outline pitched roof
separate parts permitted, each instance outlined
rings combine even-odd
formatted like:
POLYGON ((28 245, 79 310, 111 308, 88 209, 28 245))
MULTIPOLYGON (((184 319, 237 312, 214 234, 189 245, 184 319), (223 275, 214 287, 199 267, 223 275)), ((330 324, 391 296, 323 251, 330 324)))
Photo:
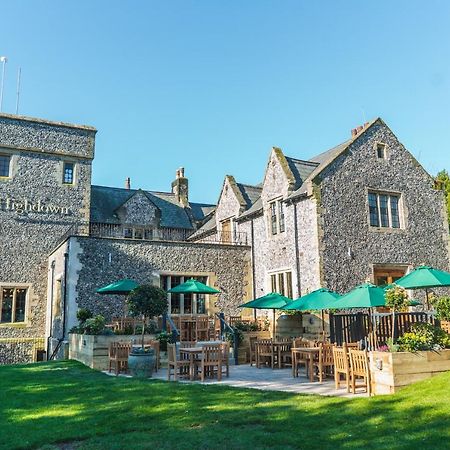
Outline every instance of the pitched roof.
POLYGON ((310 174, 320 163, 313 161, 306 161, 290 157, 285 156, 286 160, 291 171, 294 176, 295 180, 295 184, 296 188, 300 187, 304 181, 310 174))
POLYGON ((200 228, 191 235, 189 236, 189 240, 197 238, 205 234, 211 233, 215 231, 216 229, 216 218, 214 213, 209 220, 200 228))
MULTIPOLYGON (((93 185, 91 188, 91 221, 98 223, 106 223, 119 224, 120 221, 115 211, 130 199, 139 190, 99 186, 93 185)), ((142 191, 148 198, 159 210, 161 214, 160 226, 164 227, 190 229, 194 228, 188 214, 184 208, 178 204, 174 195, 170 193, 147 191, 142 191)), ((211 205, 193 203, 193 208, 192 212, 195 220, 200 220, 204 218, 206 211, 215 207, 211 205)))
POLYGON ((241 183, 236 183, 237 186, 241 193, 243 198, 246 203, 246 209, 250 208, 258 199, 261 195, 262 187, 243 184, 241 183))

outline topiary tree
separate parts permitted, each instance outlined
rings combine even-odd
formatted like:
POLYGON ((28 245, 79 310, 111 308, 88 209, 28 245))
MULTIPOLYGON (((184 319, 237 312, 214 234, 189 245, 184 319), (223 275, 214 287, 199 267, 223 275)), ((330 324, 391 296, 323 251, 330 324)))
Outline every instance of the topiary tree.
MULTIPOLYGON (((131 315, 136 316, 142 316, 145 324, 146 319, 159 316, 163 314, 167 311, 168 307, 167 293, 162 288, 151 285, 141 285, 133 290, 128 296, 127 302, 131 315)), ((142 349, 144 349, 144 343, 145 325, 142 328, 142 349)))
POLYGON ((409 304, 409 300, 407 292, 405 288, 395 285, 392 288, 388 289, 385 293, 386 306, 390 307, 392 310, 392 343, 394 343, 395 325, 395 312, 405 310, 409 304))

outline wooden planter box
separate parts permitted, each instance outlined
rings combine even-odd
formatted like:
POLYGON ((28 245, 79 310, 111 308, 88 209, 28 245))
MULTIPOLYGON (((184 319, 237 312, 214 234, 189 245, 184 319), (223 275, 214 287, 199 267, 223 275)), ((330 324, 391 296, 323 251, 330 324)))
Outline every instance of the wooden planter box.
POLYGON ((430 351, 422 351, 414 353, 408 352, 399 352, 395 353, 385 352, 370 352, 370 365, 372 380, 373 392, 376 394, 388 394, 396 392, 402 387, 418 381, 426 379, 443 372, 450 371, 450 349, 446 349, 438 352, 430 351))
MULTIPOLYGON (((95 335, 73 334, 69 334, 69 359, 73 359, 78 361, 93 369, 100 370, 107 370, 109 365, 108 351, 110 342, 140 342, 141 335, 95 335)), ((149 337, 147 334, 146 336, 147 340, 149 337)))
POLYGON ((272 337, 270 331, 255 331, 253 332, 243 332, 244 336, 243 340, 240 344, 238 350, 238 356, 239 364, 244 364, 249 362, 250 348, 250 337, 257 337, 257 339, 268 339, 272 337))

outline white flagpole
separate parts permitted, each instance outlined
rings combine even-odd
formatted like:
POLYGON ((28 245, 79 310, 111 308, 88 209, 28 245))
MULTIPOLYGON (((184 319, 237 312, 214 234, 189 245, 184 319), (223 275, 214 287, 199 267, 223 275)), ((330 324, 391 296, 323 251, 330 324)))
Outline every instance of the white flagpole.
POLYGON ((19 110, 19 106, 20 90, 21 72, 21 67, 18 68, 17 83, 17 92, 16 103, 16 107, 15 114, 17 115, 19 110))
POLYGON ((3 64, 2 72, 2 76, 0 90, 0 112, 2 112, 3 96, 4 83, 5 75, 5 70, 7 59, 5 56, 1 56, 0 58, 0 62, 4 63, 3 64))

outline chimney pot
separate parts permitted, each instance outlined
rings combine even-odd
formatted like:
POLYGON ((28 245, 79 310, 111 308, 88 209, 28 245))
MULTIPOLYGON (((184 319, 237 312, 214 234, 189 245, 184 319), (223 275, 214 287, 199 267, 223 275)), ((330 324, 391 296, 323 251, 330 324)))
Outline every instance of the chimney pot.
POLYGON ((127 177, 125 181, 125 188, 129 190, 131 189, 131 181, 130 177, 127 177))

